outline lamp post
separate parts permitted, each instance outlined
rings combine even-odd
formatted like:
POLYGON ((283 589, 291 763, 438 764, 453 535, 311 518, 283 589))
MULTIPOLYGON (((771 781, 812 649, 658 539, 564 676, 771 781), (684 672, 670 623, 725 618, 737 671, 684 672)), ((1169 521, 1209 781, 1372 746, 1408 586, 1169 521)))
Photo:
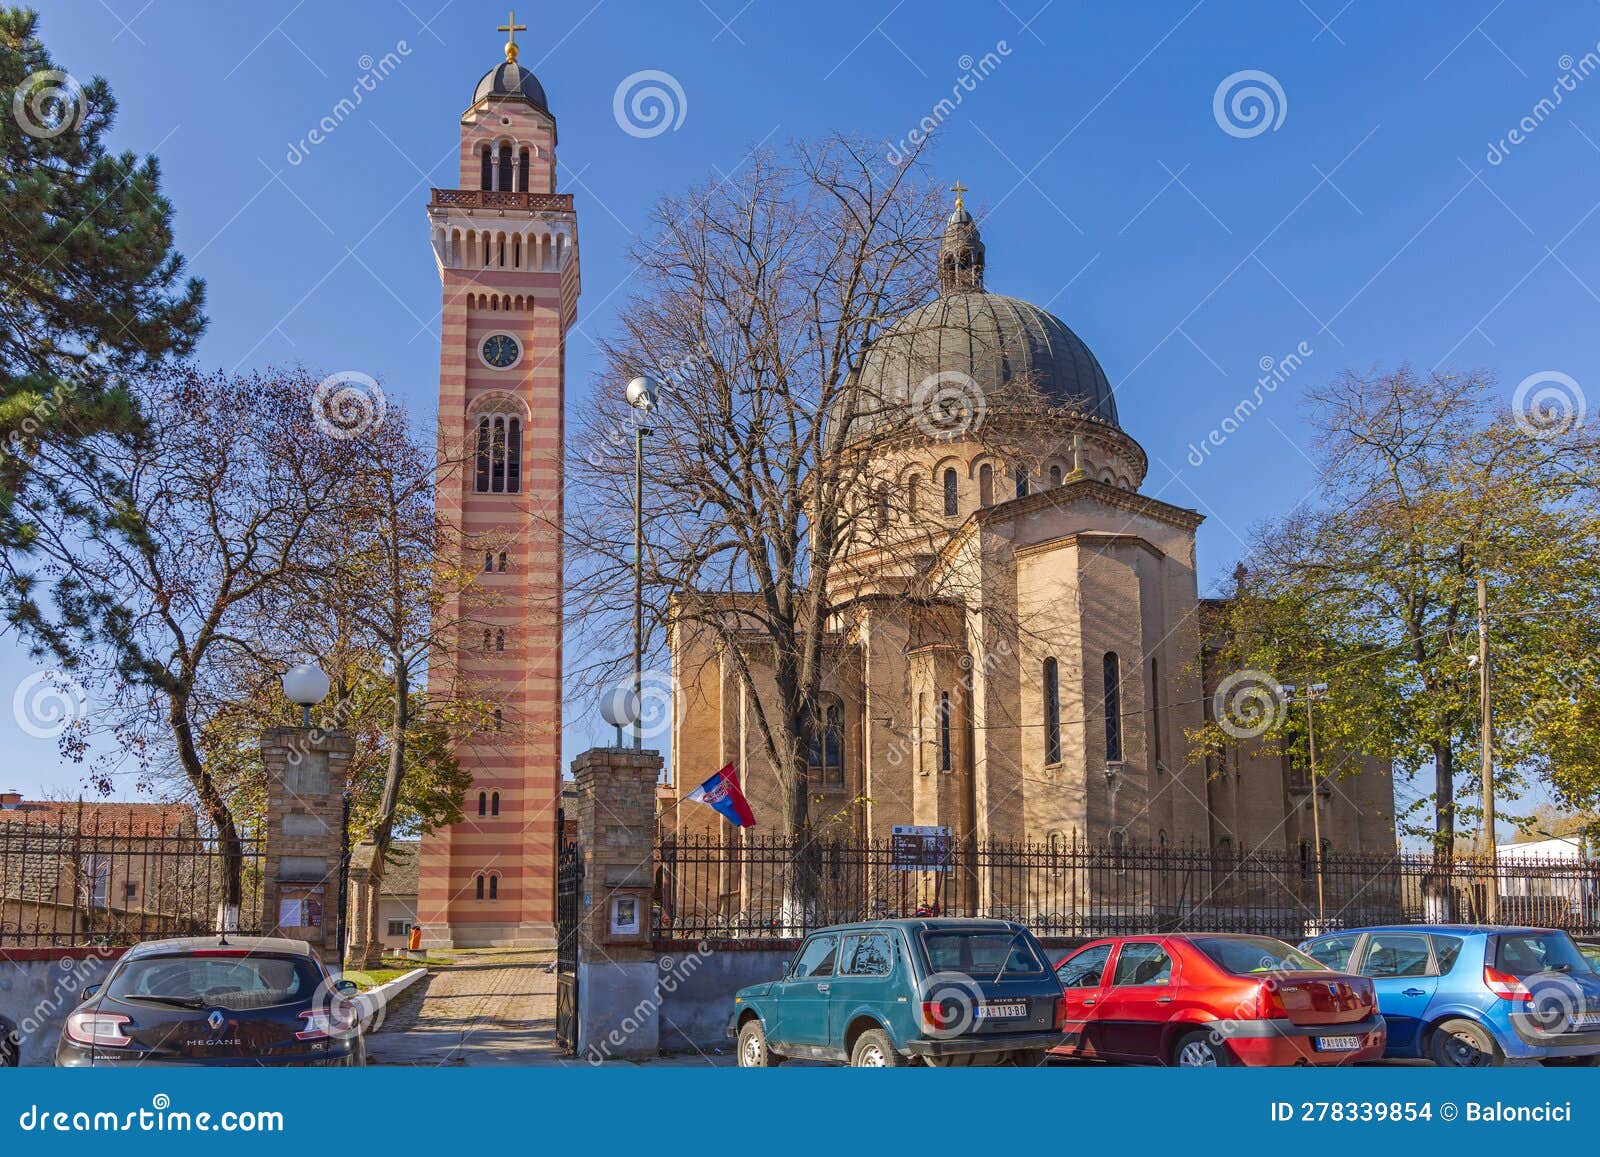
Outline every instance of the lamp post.
POLYGON ((281 681, 286 697, 302 708, 302 726, 309 729, 311 725, 311 708, 328 696, 331 684, 328 675, 313 663, 303 663, 291 668, 282 675, 281 681))
POLYGON ((1312 811, 1319 933, 1325 918, 1324 869, 1320 828, 1320 808, 1316 772, 1313 705, 1316 700, 1326 698, 1328 686, 1325 682, 1306 685, 1302 693, 1295 685, 1286 685, 1282 687, 1287 703, 1292 703, 1298 694, 1306 706, 1308 737, 1308 770, 1312 811))
MULTIPOLYGON (((660 386, 655 379, 645 374, 631 379, 626 388, 626 400, 640 415, 635 422, 634 491, 634 562, 632 695, 636 705, 642 697, 643 614, 642 605, 642 552, 643 528, 642 505, 642 449, 644 437, 652 432, 646 423, 657 402, 660 386)), ((634 749, 642 749, 642 725, 636 708, 633 723, 634 749)))

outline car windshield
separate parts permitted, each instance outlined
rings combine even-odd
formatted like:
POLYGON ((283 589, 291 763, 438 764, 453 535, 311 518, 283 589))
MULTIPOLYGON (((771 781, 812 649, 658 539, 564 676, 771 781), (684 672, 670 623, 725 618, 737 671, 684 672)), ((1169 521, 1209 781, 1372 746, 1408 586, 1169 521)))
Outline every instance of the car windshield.
POLYGON ((1557 930, 1503 934, 1496 936, 1495 969, 1513 976, 1522 977, 1550 971, 1589 973, 1594 970, 1568 935, 1557 930))
POLYGON ((1036 949, 1031 937, 1020 931, 925 931, 921 938, 933 971, 956 971, 979 977, 990 976, 994 977, 1037 974, 1047 971, 1047 965, 1036 949))
POLYGON ((1267 937, 1195 937, 1190 942, 1220 968, 1231 974, 1241 976, 1290 971, 1325 971, 1327 966, 1283 942, 1267 937))
POLYGON ((311 998, 319 982, 316 967, 309 959, 277 956, 208 956, 174 955, 145 957, 128 961, 110 980, 104 994, 115 1000, 217 1007, 239 1011, 273 1006, 311 998))

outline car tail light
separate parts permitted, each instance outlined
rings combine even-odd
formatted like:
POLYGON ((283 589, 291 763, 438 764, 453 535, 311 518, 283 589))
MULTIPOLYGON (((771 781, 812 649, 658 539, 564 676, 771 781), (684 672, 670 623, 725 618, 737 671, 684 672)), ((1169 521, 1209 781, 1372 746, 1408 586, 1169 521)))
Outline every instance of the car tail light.
POLYGON ((296 1039, 303 1041, 327 1039, 337 1034, 347 1032, 354 1022, 351 1010, 339 1008, 309 1010, 301 1013, 298 1018, 305 1021, 305 1028, 295 1033, 296 1039))
POLYGON ((1056 1028, 1064 1032, 1068 1022, 1068 1013, 1069 1003, 1067 997, 1063 996, 1058 1000, 1056 1008, 1056 1028))
POLYGON ((1485 966, 1483 977, 1485 986, 1502 1000, 1528 1002, 1533 999, 1531 993, 1518 977, 1500 971, 1490 966, 1485 966))
POLYGON ((1258 1017, 1262 1019, 1285 1019, 1289 1015, 1275 981, 1267 981, 1262 983, 1258 991, 1258 1017))
POLYGON ((924 1000, 921 1005, 923 1022, 925 1030, 932 1032, 942 1031, 954 1023, 958 1015, 953 1015, 946 1012, 944 1002, 939 1000, 924 1000))
POLYGON ((72 1013, 66 1021, 65 1030, 68 1038, 79 1044, 103 1047, 124 1047, 132 1042, 122 1028, 131 1020, 127 1016, 109 1013, 80 1011, 72 1013))

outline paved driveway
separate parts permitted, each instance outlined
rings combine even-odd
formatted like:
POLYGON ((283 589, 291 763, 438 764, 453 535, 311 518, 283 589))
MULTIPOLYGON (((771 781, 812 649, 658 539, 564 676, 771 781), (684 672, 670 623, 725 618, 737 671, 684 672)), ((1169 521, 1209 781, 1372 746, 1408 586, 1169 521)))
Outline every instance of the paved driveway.
POLYGON ((555 1047, 554 1028, 556 977, 549 969, 552 952, 483 950, 457 953, 455 963, 437 969, 402 995, 388 1010, 381 1030, 367 1039, 369 1063, 381 1065, 523 1065, 569 1061, 555 1047))

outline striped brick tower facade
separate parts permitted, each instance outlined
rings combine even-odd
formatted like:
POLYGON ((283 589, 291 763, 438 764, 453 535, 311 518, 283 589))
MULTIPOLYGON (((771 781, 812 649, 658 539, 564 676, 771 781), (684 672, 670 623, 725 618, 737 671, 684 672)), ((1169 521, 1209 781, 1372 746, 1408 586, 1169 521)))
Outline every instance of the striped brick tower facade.
POLYGON ((493 724, 457 749, 462 766, 474 776, 461 823, 423 840, 417 909, 425 946, 459 947, 553 944, 557 825, 560 785, 564 335, 575 319, 579 280, 576 220, 570 194, 556 193, 556 126, 536 77, 518 65, 515 43, 506 44, 506 61, 484 76, 460 122, 460 170, 456 189, 434 189, 427 216, 443 289, 438 419, 441 461, 461 464, 440 477, 439 514, 461 530, 467 564, 481 579, 466 604, 442 607, 439 619, 457 638, 453 669, 435 673, 436 685, 490 701, 498 711, 493 724))

